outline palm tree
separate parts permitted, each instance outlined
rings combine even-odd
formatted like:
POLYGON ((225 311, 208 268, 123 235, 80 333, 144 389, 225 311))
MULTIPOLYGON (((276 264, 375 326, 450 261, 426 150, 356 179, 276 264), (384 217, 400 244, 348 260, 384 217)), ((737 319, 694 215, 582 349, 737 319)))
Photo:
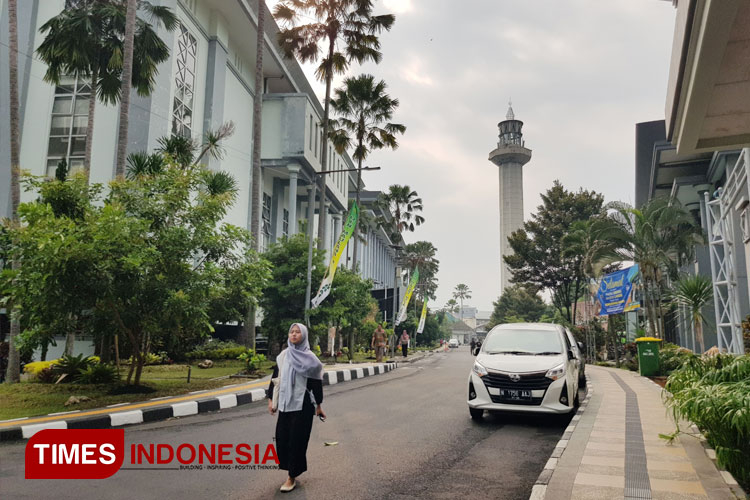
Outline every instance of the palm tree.
MULTIPOLYGON (((357 77, 346 78, 342 88, 336 90, 336 96, 331 102, 333 109, 340 117, 330 123, 334 129, 331 133, 331 139, 338 153, 342 154, 354 144, 356 145, 353 156, 357 163, 357 178, 356 201, 358 207, 360 203, 362 164, 371 151, 387 147, 393 149, 398 147, 396 133, 404 134, 406 127, 402 124, 388 123, 399 104, 398 99, 393 99, 385 92, 387 85, 382 79, 377 83, 372 75, 361 75, 357 77)), ((354 235, 353 261, 356 266, 358 254, 358 225, 356 225, 354 235)))
POLYGON ((703 332, 703 324, 705 320, 702 312, 703 308, 713 300, 713 287, 712 282, 709 278, 699 275, 693 276, 682 276, 674 283, 673 288, 669 294, 674 304, 685 307, 689 312, 693 322, 696 336, 700 346, 700 353, 705 352, 703 332))
MULTIPOLYGON (((126 15, 124 5, 118 0, 84 0, 74 4, 46 22, 39 31, 47 35, 37 50, 39 58, 48 66, 43 80, 58 86, 64 76, 72 76, 90 79, 84 172, 88 182, 90 173, 95 113, 95 106, 97 99, 106 104, 116 104, 121 96, 122 56, 126 15)), ((140 55, 131 80, 140 95, 148 95, 153 89, 158 64, 168 59, 169 49, 156 33, 153 25, 138 19, 138 32, 134 40, 134 51, 140 55)), ((167 7, 158 6, 142 1, 140 5, 157 25, 162 24, 169 32, 176 27, 177 19, 173 12, 167 7)))
MULTIPOLYGON (((279 44, 287 57, 297 56, 302 62, 317 62, 321 53, 319 43, 324 45, 324 54, 316 71, 317 78, 325 84, 324 115, 322 121, 322 144, 321 163, 322 171, 327 171, 331 88, 334 75, 344 73, 352 62, 362 63, 369 60, 379 63, 382 58, 378 36, 383 30, 389 31, 396 18, 392 15, 372 16, 373 0, 281 0, 276 6, 274 12, 275 17, 287 25, 278 35, 279 44), (300 25, 296 24, 301 18, 310 19, 311 23, 300 25)), ((318 245, 322 250, 326 237, 325 175, 320 175, 319 180, 321 196, 319 207, 318 245)))
POLYGON ((133 65, 133 47, 134 43, 137 0, 127 0, 126 19, 125 26, 124 43, 122 59, 122 75, 120 109, 117 152, 116 167, 116 177, 120 179, 124 177, 129 120, 129 106, 133 65))
POLYGON ((414 268, 419 267, 420 273, 418 286, 422 293, 422 297, 433 297, 437 289, 437 281, 436 277, 439 267, 439 262, 435 257, 437 250, 431 242, 425 241, 417 241, 417 242, 406 245, 404 249, 404 260, 408 268, 414 268))
POLYGON ((423 211, 422 199, 418 197, 417 191, 412 191, 408 185, 391 185, 386 193, 381 193, 379 201, 380 205, 392 216, 390 221, 380 220, 380 224, 387 227, 390 226, 391 240, 398 240, 404 231, 414 232, 416 226, 421 225, 425 219, 421 216, 415 213, 423 211))
POLYGON ((460 311, 461 319, 463 322, 463 300, 471 298, 471 292, 469 288, 466 284, 458 284, 455 288, 453 294, 454 299, 459 299, 460 303, 460 311))
MULTIPOLYGON (((17 0, 8 0, 9 44, 9 66, 10 120, 11 192, 11 221, 14 226, 19 224, 18 209, 20 202, 20 185, 19 181, 20 165, 20 130, 18 84, 18 35, 17 12, 17 0)), ((15 304, 11 304, 11 326, 9 340, 9 353, 6 379, 7 383, 17 383, 20 379, 20 358, 16 345, 16 341, 20 332, 20 308, 15 304)), ((12 270, 17 271, 20 267, 20 261, 14 257, 12 263, 12 270)))
POLYGON ((614 260, 633 261, 639 264, 643 281, 648 321, 652 333, 662 339, 664 331, 662 307, 662 294, 666 276, 676 280, 679 267, 694 255, 694 245, 704 243, 704 238, 701 228, 697 226, 692 215, 683 209, 677 201, 665 197, 652 199, 639 210, 622 203, 613 203, 608 206, 612 211, 607 218, 598 224, 599 230, 598 237, 613 244, 616 248, 614 260))
MULTIPOLYGON (((260 251, 260 231, 262 178, 261 161, 262 119, 263 58, 265 43, 265 15, 266 5, 264 0, 258 0, 256 39, 255 95, 253 103, 253 142, 251 188, 251 217, 250 226, 253 248, 260 251)), ((240 337, 241 343, 255 350, 255 318, 256 312, 255 307, 251 306, 248 311, 240 337)), ((294 200, 296 193, 289 192, 289 196, 294 200)))

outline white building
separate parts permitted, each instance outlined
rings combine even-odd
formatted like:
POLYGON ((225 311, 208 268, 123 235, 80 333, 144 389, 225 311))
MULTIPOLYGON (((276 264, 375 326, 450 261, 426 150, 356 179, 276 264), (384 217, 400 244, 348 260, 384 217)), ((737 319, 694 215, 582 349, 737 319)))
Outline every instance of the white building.
POLYGON ((489 154, 489 160, 499 167, 499 218, 500 240, 500 295, 510 284, 511 272, 502 258, 513 253, 507 238, 515 231, 522 228, 523 220, 523 167, 531 158, 531 150, 525 148, 522 131, 523 122, 515 119, 513 108, 510 104, 505 120, 498 124, 500 134, 497 148, 489 154))
MULTIPOLYGON (((188 134, 200 142, 206 131, 232 120, 236 133, 224 142, 224 159, 209 161, 210 168, 232 173, 240 188, 237 201, 225 218, 227 222, 250 229, 250 189, 252 178, 253 126, 252 118, 254 98, 262 98, 263 122, 261 151, 263 175, 262 224, 262 249, 283 236, 300 231, 299 221, 308 218, 309 190, 313 173, 321 171, 322 106, 297 61, 284 58, 277 41, 278 28, 267 8, 263 65, 264 89, 254 89, 258 2, 254 0, 150 0, 154 4, 167 6, 178 16, 179 26, 172 33, 160 28, 159 35, 171 48, 170 59, 160 66, 154 90, 147 98, 131 95, 128 152, 155 150, 159 138, 173 133, 188 134)), ((86 82, 68 78, 57 87, 42 81, 47 67, 34 55, 43 38, 39 27, 66 7, 66 0, 25 0, 18 3, 21 167, 35 175, 52 175, 59 160, 65 158, 73 171, 83 167, 89 93, 86 82)), ((90 182, 106 184, 114 175, 119 107, 97 103, 90 182)), ((393 287, 394 259, 386 237, 375 230, 365 233, 369 244, 363 248, 360 266, 365 276, 374 278, 381 288, 393 287)), ((338 237, 346 213, 353 173, 326 174, 325 200, 328 206, 326 250, 330 250, 338 237)), ((9 96, 7 78, 1 78, 0 87, 0 161, 0 218, 10 214, 9 96)), ((8 60, 7 10, 4 0, 0 0, 0 73, 7 74, 8 60)), ((353 169, 354 165, 347 154, 338 155, 329 144, 329 170, 353 169)), ((34 193, 22 193, 22 201, 33 201, 34 193)), ((318 219, 315 215, 312 230, 317 232, 318 219)))

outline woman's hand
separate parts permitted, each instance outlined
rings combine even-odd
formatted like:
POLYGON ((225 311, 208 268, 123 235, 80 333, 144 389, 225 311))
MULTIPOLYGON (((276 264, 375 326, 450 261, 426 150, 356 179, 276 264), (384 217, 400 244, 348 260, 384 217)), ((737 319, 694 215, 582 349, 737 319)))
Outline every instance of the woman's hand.
POLYGON ((268 409, 270 414, 273 415, 275 414, 275 410, 273 408, 273 403, 271 399, 269 399, 268 402, 268 409))
POLYGON ((320 405, 318 405, 316 409, 316 415, 318 416, 322 416, 323 419, 327 418, 325 413, 320 405))

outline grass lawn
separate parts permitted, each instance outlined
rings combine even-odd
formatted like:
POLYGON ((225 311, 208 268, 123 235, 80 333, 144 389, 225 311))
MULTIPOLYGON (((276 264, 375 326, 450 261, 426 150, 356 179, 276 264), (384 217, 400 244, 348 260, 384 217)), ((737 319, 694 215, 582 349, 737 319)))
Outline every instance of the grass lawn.
MULTIPOLYGON (((56 412, 91 409, 124 402, 138 402, 158 397, 180 395, 199 390, 213 389, 240 382, 251 382, 253 379, 234 379, 226 378, 215 380, 210 379, 238 373, 244 366, 243 362, 236 360, 216 361, 213 368, 200 370, 195 363, 191 371, 191 382, 187 384, 187 365, 157 365, 144 367, 140 383, 154 392, 131 394, 114 394, 113 387, 105 385, 61 384, 56 385, 31 382, 24 382, 17 384, 0 384, 0 420, 43 415, 56 412), (72 395, 79 396, 88 396, 91 400, 67 407, 63 405, 72 395)), ((271 362, 265 362, 261 368, 264 373, 270 373, 271 362)), ((120 369, 123 380, 127 373, 127 366, 120 369)))

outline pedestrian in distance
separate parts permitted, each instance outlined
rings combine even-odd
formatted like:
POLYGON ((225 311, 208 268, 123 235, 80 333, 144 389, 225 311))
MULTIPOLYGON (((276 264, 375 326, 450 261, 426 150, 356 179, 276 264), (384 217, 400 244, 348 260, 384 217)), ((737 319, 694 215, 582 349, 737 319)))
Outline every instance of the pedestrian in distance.
POLYGON ((379 323, 376 329, 373 334, 371 343, 371 347, 375 349, 376 357, 376 362, 380 363, 383 359, 384 352, 386 348, 387 342, 387 334, 383 328, 382 323, 379 323))
POLYGON ((409 336, 406 329, 404 329, 400 338, 400 342, 402 350, 402 354, 404 358, 407 357, 409 341, 409 336))
POLYGON ((473 354, 475 350, 476 344, 476 340, 473 336, 470 342, 470 343, 470 345, 471 353, 473 354))
POLYGON ((321 406, 323 399, 322 383, 323 365, 317 357, 310 349, 307 329, 303 324, 293 323, 289 330, 287 347, 277 357, 270 384, 267 392, 269 412, 273 415, 278 412, 278 417, 275 434, 276 448, 280 469, 288 471, 288 478, 279 490, 283 492, 291 491, 297 486, 296 478, 307 470, 306 453, 311 432, 314 415, 318 415, 321 421, 325 421, 326 415, 321 406))

